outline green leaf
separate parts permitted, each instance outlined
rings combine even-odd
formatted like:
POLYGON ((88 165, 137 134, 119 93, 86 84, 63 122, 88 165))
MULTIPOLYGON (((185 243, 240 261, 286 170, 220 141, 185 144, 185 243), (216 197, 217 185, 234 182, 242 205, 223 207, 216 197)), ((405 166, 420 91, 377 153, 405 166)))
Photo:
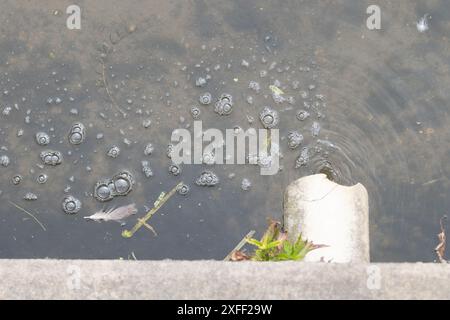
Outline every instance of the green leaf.
POLYGON ((259 261, 269 261, 269 258, 267 252, 264 250, 257 250, 255 251, 254 260, 259 261))
POLYGON ((311 247, 308 243, 299 253, 298 256, 301 258, 299 259, 303 259, 310 250, 311 252, 311 247))
POLYGON ((263 247, 263 243, 253 238, 249 238, 245 240, 248 242, 248 243, 253 245, 259 248, 263 247))
POLYGON ((275 239, 277 239, 279 234, 279 229, 280 223, 276 221, 272 220, 271 220, 268 227, 261 240, 261 242, 267 245, 269 243, 275 239))
POLYGON ((295 243, 295 247, 296 246, 303 248, 306 244, 307 243, 304 239, 303 241, 302 234, 300 234, 295 243))
POLYGON ((273 241, 269 243, 265 246, 265 249, 270 249, 278 247, 282 242, 283 241, 278 240, 277 241, 273 241))
POLYGON ((291 255, 294 251, 294 247, 291 243, 290 241, 286 240, 283 245, 283 250, 286 254, 291 255))

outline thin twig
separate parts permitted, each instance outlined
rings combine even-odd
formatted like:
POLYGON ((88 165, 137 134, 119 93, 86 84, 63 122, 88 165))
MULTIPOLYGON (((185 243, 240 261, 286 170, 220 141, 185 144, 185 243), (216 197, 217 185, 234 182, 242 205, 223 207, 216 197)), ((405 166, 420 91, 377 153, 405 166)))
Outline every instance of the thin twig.
POLYGON ((109 88, 108 82, 106 76, 106 67, 104 62, 100 59, 101 64, 102 68, 102 72, 101 73, 103 85, 108 96, 111 102, 122 115, 123 116, 125 117, 127 114, 120 108, 112 94, 109 88))
POLYGON ((129 238, 133 236, 135 232, 139 230, 165 203, 166 201, 170 199, 177 190, 183 183, 184 182, 181 182, 178 184, 167 194, 159 201, 157 203, 142 219, 138 219, 138 221, 135 225, 131 230, 124 230, 121 235, 125 238, 129 238))
POLYGON ((46 229, 44 225, 37 219, 35 215, 34 215, 30 212, 23 208, 17 204, 11 201, 8 201, 8 202, 19 210, 25 213, 36 221, 41 227, 45 232, 46 230, 46 229))
POLYGON ((138 219, 138 222, 141 222, 143 226, 144 226, 152 232, 155 236, 155 237, 158 236, 157 232, 155 230, 152 226, 148 224, 142 219, 138 219))
POLYGON ((236 246, 224 259, 224 261, 230 261, 232 256, 234 252, 239 251, 247 242, 246 240, 249 238, 253 237, 254 233, 255 235, 255 230, 251 230, 236 246))

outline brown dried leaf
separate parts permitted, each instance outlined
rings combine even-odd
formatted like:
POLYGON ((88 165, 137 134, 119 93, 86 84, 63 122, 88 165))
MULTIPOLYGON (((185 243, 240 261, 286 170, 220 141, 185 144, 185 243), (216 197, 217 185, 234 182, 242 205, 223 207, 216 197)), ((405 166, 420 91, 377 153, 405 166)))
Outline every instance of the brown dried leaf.
POLYGON ((240 251, 234 251, 231 255, 231 261, 243 261, 250 260, 250 257, 248 256, 244 253, 240 251))
POLYGON ((278 249, 281 250, 285 241, 288 239, 288 235, 286 231, 281 231, 278 236, 277 240, 280 241, 280 244, 278 245, 278 249))
POLYGON ((435 249, 436 254, 439 262, 442 263, 446 263, 445 257, 446 241, 446 235, 445 231, 444 222, 447 218, 447 216, 443 216, 440 220, 440 226, 441 232, 437 235, 439 242, 435 249))
POLYGON ((261 240, 262 243, 264 240, 265 239, 269 239, 267 240, 272 241, 278 238, 280 230, 281 223, 280 222, 270 218, 268 220, 269 225, 261 240))

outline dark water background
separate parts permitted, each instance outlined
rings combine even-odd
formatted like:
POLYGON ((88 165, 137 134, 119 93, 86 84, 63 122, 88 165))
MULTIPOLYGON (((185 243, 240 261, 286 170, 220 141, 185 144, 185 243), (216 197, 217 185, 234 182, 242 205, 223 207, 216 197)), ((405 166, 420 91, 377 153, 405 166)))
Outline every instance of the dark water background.
MULTIPOLYGON (((0 112, 11 106, 10 114, 0 114, 0 155, 7 155, 11 161, 9 167, 0 167, 0 258, 128 258, 132 253, 139 259, 222 259, 249 230, 263 231, 268 217, 281 218, 283 189, 297 178, 331 167, 342 184, 363 183, 370 193, 371 255, 372 261, 433 261, 440 216, 448 212, 450 136, 449 117, 450 6, 444 1, 378 1, 382 11, 382 30, 370 31, 365 27, 367 1, 101 1, 77 1, 82 10, 82 29, 77 31, 65 28, 67 1, 1 1, 0 10, 0 112), (198 187, 192 182, 207 166, 184 166, 182 176, 169 175, 166 149, 173 129, 192 125, 191 106, 198 105, 198 95, 207 91, 216 99, 223 92, 232 94, 235 104, 233 113, 225 118, 213 112, 213 106, 199 106, 204 128, 262 127, 257 117, 263 106, 270 105, 280 112, 280 136, 285 137, 290 130, 298 130, 306 137, 303 145, 310 148, 311 159, 307 167, 295 169, 293 165, 301 150, 288 150, 285 138, 280 141, 283 171, 276 176, 260 176, 258 167, 249 165, 215 166, 211 168, 221 179, 220 185, 213 188, 198 187), (158 233, 156 238, 144 227, 130 239, 121 238, 122 227, 115 222, 95 223, 82 219, 105 206, 92 198, 93 185, 100 179, 111 176, 124 168, 135 176, 136 186, 128 196, 112 200, 105 207, 136 203, 140 217, 162 192, 169 190, 181 180, 192 186, 188 197, 176 195, 149 221, 158 233), (39 131, 50 133, 52 141, 48 147, 62 152, 65 160, 60 166, 40 168, 39 152, 45 148, 35 144, 34 135, 39 131), (80 120, 87 128, 87 140, 77 148, 67 143, 67 133, 72 123, 80 120), (84 204, 77 215, 67 215, 60 209, 65 187, 84 204), (296 99, 293 103, 274 104, 268 87, 277 80, 286 95, 296 99), (111 95, 128 117, 123 118, 100 83, 103 60, 111 95), (419 34, 415 23, 426 13, 431 15, 430 30, 419 34), (45 226, 46 232, 24 213, 11 206, 9 200, 34 213, 45 226), (150 161, 155 176, 147 179, 141 171, 141 160, 150 161), (297 111, 305 108, 305 102, 312 116, 301 123, 295 116, 297 111), (118 145, 122 152, 115 160, 105 154, 112 145, 118 145), (252 181, 252 190, 244 192, 239 188, 244 177, 252 181), (195 79, 211 75, 205 88, 195 87, 195 79), (314 120, 321 125, 319 137, 312 137, 310 129, 314 120), (48 173, 49 181, 41 186, 35 180, 39 173, 48 173), (143 149, 150 141, 155 147, 154 155, 144 156, 143 149), (22 200, 26 192, 34 192, 39 198, 33 202, 22 200), (258 94, 247 87, 252 79, 262 86, 258 94), (24 177, 20 185, 12 185, 11 178, 18 173, 24 177), (61 104, 47 104, 48 97, 61 98, 61 104), (146 130, 141 123, 148 118, 153 121, 146 130), (248 124, 247 115, 256 118, 254 123, 248 124), (253 104, 246 103, 249 96, 253 97, 253 104)), ((134 224, 135 218, 130 218, 127 229, 134 224)))

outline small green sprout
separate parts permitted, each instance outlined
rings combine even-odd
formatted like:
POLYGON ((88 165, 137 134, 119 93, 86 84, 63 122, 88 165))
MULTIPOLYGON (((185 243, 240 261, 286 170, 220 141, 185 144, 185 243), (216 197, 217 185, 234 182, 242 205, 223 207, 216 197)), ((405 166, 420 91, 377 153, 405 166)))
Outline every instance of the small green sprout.
POLYGON ((249 256, 249 259, 256 261, 300 261, 311 251, 325 246, 323 245, 316 245, 302 238, 301 234, 294 243, 287 238, 287 233, 281 230, 281 226, 279 222, 271 220, 268 228, 262 238, 259 240, 252 238, 246 238, 247 243, 248 243, 256 247, 256 248, 253 254, 249 256))

